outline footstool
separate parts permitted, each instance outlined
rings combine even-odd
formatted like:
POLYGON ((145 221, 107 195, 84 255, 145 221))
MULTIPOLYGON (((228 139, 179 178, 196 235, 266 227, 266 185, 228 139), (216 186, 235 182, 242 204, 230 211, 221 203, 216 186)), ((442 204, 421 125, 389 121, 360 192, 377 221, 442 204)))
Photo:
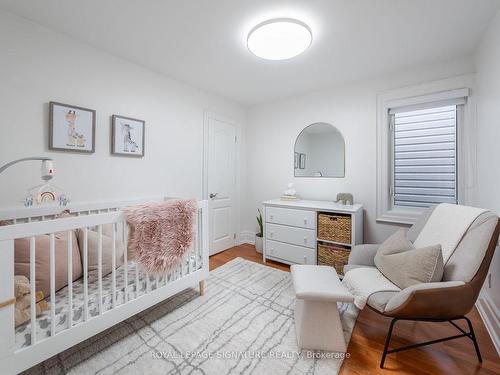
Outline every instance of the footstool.
POLYGON ((342 284, 334 268, 328 266, 306 265, 291 265, 291 272, 296 298, 294 315, 297 341, 300 349, 320 350, 338 352, 346 352, 346 346, 341 322, 336 302, 352 302, 354 299, 352 295, 342 284))

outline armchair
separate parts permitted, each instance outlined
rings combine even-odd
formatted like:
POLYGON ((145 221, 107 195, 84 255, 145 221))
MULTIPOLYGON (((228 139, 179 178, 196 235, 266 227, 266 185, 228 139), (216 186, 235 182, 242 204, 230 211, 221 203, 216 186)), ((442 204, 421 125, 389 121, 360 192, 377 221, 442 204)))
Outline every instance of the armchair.
MULTIPOLYGON (((417 284, 399 291, 374 293, 367 299, 367 305, 376 312, 384 316, 392 318, 386 339, 380 365, 382 369, 387 355, 393 353, 450 340, 466 337, 472 341, 479 361, 483 362, 471 322, 465 315, 473 308, 485 279, 498 241, 500 229, 500 222, 497 216, 489 211, 478 216, 468 229, 453 253, 445 265, 443 278, 441 282, 417 284), (399 320, 427 321, 438 322, 448 322, 458 329, 460 333, 456 335, 396 348, 388 350, 394 327, 399 320), (458 320, 466 320, 468 327, 468 333, 454 322, 458 320)), ((344 268, 344 273, 354 268, 365 267, 375 267, 374 257, 379 245, 363 245, 352 248, 348 263, 344 268)), ((429 218, 432 210, 428 210, 409 230, 407 236, 413 242, 417 237, 429 218)))

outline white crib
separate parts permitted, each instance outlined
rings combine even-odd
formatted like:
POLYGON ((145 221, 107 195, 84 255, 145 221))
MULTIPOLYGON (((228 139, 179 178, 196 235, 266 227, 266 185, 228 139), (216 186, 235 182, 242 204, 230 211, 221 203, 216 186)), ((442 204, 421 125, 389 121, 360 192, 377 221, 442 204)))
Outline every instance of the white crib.
POLYGON ((174 271, 162 276, 144 275, 135 262, 127 261, 127 250, 123 256, 123 265, 115 269, 117 235, 121 236, 126 246, 126 225, 120 208, 141 203, 169 199, 162 197, 122 201, 73 204, 67 207, 72 217, 54 218, 64 209, 59 207, 22 208, 0 211, 0 220, 7 220, 8 225, 0 226, 0 332, 0 373, 5 374, 16 374, 174 295, 188 288, 199 286, 201 295, 209 272, 208 249, 208 214, 206 201, 199 201, 195 225, 195 239, 184 260, 174 271), (41 316, 36 317, 35 292, 35 283, 31 282, 31 319, 23 328, 23 335, 19 334, 14 323, 14 239, 30 238, 30 280, 35 280, 35 236, 49 235, 50 277, 50 294, 48 298, 49 309, 41 316), (83 278, 72 282, 72 240, 68 241, 68 284, 63 293, 55 291, 55 233, 67 232, 70 237, 75 229, 83 229, 84 237, 82 253, 83 263, 83 278), (98 231, 98 276, 96 282, 89 282, 87 269, 88 253, 88 242, 87 231, 92 228, 98 231), (112 274, 102 277, 102 225, 112 224, 112 263, 112 274), (46 326, 46 331, 40 332, 40 321, 43 317, 46 326))

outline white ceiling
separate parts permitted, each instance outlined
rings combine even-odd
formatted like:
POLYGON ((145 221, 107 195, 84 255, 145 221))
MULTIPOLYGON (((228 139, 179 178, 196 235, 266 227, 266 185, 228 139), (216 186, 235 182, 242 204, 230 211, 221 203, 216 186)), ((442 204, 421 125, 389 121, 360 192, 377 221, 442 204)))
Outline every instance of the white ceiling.
POLYGON ((0 7, 136 63, 193 85, 222 95, 247 105, 268 101, 319 88, 367 78, 418 65, 444 61, 473 53, 486 27, 500 6, 499 0, 246 0, 63 0, 0 0, 0 7), (313 31, 313 44, 309 50, 294 59, 283 61, 267 61, 259 59, 246 50, 246 39, 248 31, 259 22, 273 17, 292 17, 306 22, 313 31))

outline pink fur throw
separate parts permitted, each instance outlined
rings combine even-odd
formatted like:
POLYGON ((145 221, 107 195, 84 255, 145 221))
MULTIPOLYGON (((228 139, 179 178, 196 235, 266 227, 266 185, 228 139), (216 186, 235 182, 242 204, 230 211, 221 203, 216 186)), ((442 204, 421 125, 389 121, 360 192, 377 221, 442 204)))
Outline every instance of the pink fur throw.
POLYGON ((170 200, 164 202, 147 204, 129 207, 123 209, 129 227, 128 244, 128 252, 130 259, 134 259, 145 272, 155 275, 164 274, 177 266, 182 260, 186 252, 192 244, 194 235, 193 226, 194 217, 197 210, 197 200, 170 200))

